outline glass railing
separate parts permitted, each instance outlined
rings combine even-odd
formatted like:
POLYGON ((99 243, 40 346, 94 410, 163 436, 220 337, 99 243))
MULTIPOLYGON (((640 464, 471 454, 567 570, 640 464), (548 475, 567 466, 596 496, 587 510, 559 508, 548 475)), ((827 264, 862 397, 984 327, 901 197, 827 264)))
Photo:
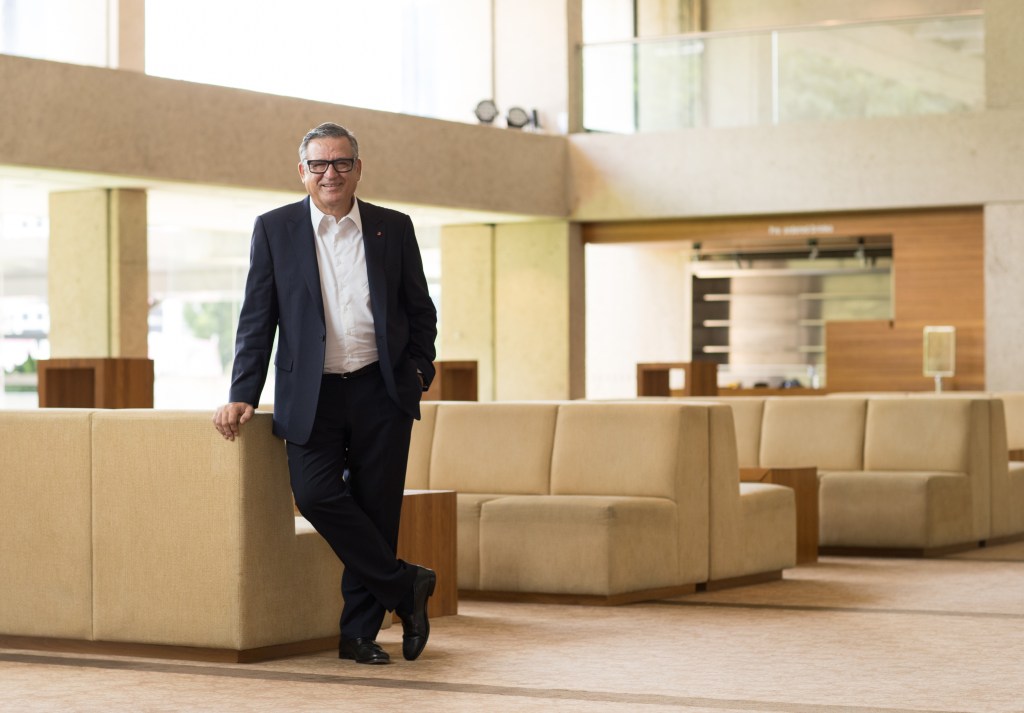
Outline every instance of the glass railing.
POLYGON ((770 125, 792 122, 970 112, 984 108, 984 27, 981 13, 974 13, 881 22, 838 24, 754 32, 707 33, 585 45, 582 49, 583 93, 583 121, 585 130, 621 133, 648 132, 686 128, 770 125))

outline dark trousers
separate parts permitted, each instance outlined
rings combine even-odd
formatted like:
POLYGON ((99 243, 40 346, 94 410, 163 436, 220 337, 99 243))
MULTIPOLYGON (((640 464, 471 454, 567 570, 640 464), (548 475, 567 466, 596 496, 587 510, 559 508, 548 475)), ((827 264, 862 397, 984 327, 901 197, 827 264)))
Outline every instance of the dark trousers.
POLYGON ((291 484, 298 510, 326 540, 345 566, 341 584, 344 604, 340 622, 341 636, 348 638, 376 638, 387 610, 394 610, 410 592, 416 570, 395 557, 412 421, 388 396, 379 370, 374 368, 363 374, 348 379, 326 374, 322 380, 316 417, 309 442, 299 445, 287 443, 291 484))

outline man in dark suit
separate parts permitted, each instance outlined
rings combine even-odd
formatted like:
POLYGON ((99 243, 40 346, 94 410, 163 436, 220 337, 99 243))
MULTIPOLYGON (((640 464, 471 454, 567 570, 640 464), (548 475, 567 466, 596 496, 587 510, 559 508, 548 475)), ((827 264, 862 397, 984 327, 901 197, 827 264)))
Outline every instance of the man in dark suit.
POLYGON ((257 217, 253 232, 249 271, 237 332, 230 401, 215 412, 214 425, 225 438, 233 441, 259 402, 277 333, 274 433, 286 440, 291 483, 297 506, 343 561, 340 657, 368 664, 389 663, 389 656, 375 641, 387 610, 396 610, 403 623, 403 657, 412 661, 422 652, 430 631, 425 607, 437 581, 434 571, 396 559, 396 547, 412 421, 419 416, 419 401, 434 375, 436 310, 428 291, 412 223, 408 216, 355 198, 362 167, 356 139, 346 128, 328 122, 311 130, 300 143, 298 171, 309 197, 257 217))

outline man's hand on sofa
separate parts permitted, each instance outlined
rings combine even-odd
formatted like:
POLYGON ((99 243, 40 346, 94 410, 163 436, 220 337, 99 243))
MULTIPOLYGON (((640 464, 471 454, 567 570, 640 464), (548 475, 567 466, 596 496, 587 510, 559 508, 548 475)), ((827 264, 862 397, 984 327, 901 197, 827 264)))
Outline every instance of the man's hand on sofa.
POLYGON ((254 416, 254 408, 250 404, 238 402, 232 402, 218 408, 213 417, 213 422, 216 429, 226 440, 233 441, 239 434, 241 425, 245 423, 254 416))

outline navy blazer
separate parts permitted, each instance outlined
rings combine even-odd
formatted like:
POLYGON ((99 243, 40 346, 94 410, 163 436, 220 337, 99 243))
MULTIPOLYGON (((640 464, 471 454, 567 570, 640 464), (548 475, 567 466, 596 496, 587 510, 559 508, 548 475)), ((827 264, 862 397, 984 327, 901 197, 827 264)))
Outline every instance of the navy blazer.
MULTIPOLYGON (((299 445, 308 441, 316 412, 325 358, 326 321, 308 196, 300 201, 271 211, 256 218, 251 244, 250 265, 238 326, 229 401, 257 405, 265 382, 275 337, 278 332, 274 413, 274 434, 299 445)), ((369 290, 381 372, 390 398, 413 418, 419 418, 419 398, 434 377, 436 309, 430 298, 411 219, 405 214, 357 200, 362 222, 369 290), (423 375, 422 387, 416 370, 423 375)))

